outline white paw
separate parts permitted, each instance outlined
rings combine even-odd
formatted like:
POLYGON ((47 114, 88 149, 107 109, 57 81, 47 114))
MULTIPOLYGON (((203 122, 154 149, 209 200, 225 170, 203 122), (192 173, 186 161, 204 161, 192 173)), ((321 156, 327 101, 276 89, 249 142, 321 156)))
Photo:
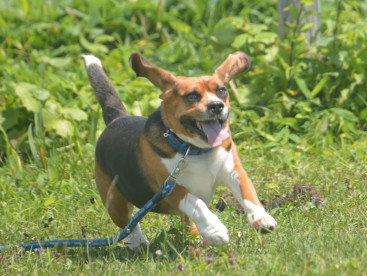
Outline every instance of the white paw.
POLYGON ((179 205, 179 209, 191 219, 195 224, 199 232, 205 241, 206 240, 208 244, 217 246, 225 244, 229 242, 228 230, 227 229, 218 218, 217 216, 210 211, 204 201, 193 195, 189 193, 181 200, 179 205))
POLYGON ((229 237, 227 228, 223 225, 221 221, 213 214, 211 213, 210 215, 206 217, 201 219, 200 221, 196 220, 195 223, 199 232, 203 238, 205 240, 211 245, 218 246, 229 243, 229 237))
POLYGON ((251 202, 247 200, 243 200, 243 206, 247 214, 248 220, 250 225, 255 228, 266 232, 270 230, 274 230, 277 225, 277 223, 273 217, 268 214, 262 206, 256 205, 251 202))
POLYGON ((268 214, 264 209, 262 212, 256 212, 248 215, 249 222, 251 226, 259 230, 273 230, 276 228, 277 224, 277 223, 273 217, 268 214))
POLYGON ((142 232, 139 224, 137 224, 137 225, 133 231, 128 235, 128 238, 127 245, 130 250, 135 250, 141 245, 148 245, 149 243, 149 241, 145 239, 145 238, 142 232))

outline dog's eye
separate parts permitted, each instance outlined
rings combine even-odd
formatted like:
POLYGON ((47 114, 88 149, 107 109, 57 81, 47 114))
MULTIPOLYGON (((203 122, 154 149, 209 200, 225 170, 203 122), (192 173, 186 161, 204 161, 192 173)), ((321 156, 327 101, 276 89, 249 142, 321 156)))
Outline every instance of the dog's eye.
POLYGON ((227 95, 227 91, 225 87, 220 87, 222 88, 218 88, 217 92, 217 96, 221 98, 225 98, 227 95))
POLYGON ((201 100, 201 96, 195 91, 190 93, 186 95, 185 94, 185 98, 188 100, 186 101, 193 102, 199 102, 201 100))

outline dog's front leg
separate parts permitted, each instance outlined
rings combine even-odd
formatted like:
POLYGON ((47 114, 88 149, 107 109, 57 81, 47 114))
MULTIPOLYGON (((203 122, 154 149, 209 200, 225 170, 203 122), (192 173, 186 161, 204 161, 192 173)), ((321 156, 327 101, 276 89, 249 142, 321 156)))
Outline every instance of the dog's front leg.
POLYGON ((228 159, 223 168, 223 181, 232 191, 234 195, 244 209, 247 215, 250 225, 260 230, 272 230, 278 225, 274 218, 267 213, 262 205, 258 199, 256 191, 252 182, 243 168, 235 145, 233 142, 232 149, 229 155, 228 159))
POLYGON ((228 230, 227 229, 218 218, 217 216, 210 211, 204 201, 193 195, 188 193, 180 200, 179 204, 178 209, 190 218, 195 224, 198 230, 201 235, 209 244, 218 246, 229 242, 228 230))

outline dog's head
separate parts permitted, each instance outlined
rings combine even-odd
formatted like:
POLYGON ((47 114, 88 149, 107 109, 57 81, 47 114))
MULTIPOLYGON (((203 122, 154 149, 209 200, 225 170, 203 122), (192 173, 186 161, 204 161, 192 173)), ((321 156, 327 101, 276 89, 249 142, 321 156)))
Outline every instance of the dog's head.
POLYGON ((224 141, 230 137, 229 130, 228 119, 230 111, 229 96, 226 86, 231 79, 237 75, 245 72, 250 67, 250 59, 245 53, 237 52, 228 57, 215 71, 213 76, 189 77, 176 77, 162 69, 153 65, 147 61, 138 53, 132 54, 130 58, 130 64, 137 76, 142 76, 147 78, 163 92, 160 97, 163 101, 161 107, 162 119, 170 129, 183 140, 192 144, 198 147, 204 148, 209 146, 214 147, 220 146, 224 141))

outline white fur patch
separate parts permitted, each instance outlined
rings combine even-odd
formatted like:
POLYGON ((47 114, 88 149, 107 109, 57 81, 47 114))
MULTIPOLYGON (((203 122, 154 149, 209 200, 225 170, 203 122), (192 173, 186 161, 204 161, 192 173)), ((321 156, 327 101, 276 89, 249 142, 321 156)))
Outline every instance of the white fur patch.
POLYGON ((222 100, 218 97, 210 93, 207 93, 207 97, 213 102, 222 102, 222 100))
POLYGON ((99 58, 98 58, 93 55, 84 55, 83 53, 82 57, 84 58, 87 68, 88 67, 93 64, 100 65, 98 66, 102 67, 102 64, 99 58))
MULTIPOLYGON (((216 188, 220 183, 218 179, 224 163, 229 153, 222 147, 214 148, 211 151, 201 155, 197 155, 187 156, 187 167, 183 169, 177 179, 177 182, 181 185, 187 188, 190 193, 201 199, 208 204, 210 203, 214 194, 216 188)), ((168 159, 162 159, 162 161, 170 173, 182 157, 182 154, 177 154, 174 158, 168 159)))
POLYGON ((194 136, 196 137, 191 137, 181 134, 177 133, 173 131, 180 139, 186 142, 199 148, 207 148, 212 147, 209 144, 204 141, 200 137, 194 136))
POLYGON ((189 193, 180 201, 179 207, 180 211, 186 214, 195 224, 198 230, 201 235, 209 244, 218 246, 229 242, 228 230, 221 222, 216 215, 215 215, 210 211, 205 203, 201 199, 189 193))
POLYGON ((148 245, 149 243, 149 241, 145 239, 145 238, 141 230, 139 223, 138 223, 134 229, 128 236, 128 240, 127 245, 131 250, 135 250, 141 245, 148 245))

